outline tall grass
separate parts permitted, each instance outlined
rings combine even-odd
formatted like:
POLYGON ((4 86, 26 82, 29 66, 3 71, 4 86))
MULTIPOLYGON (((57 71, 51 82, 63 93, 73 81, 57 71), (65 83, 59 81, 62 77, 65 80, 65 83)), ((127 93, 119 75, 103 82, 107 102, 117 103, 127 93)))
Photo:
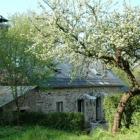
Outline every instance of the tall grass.
POLYGON ((92 132, 91 134, 87 135, 81 134, 77 134, 61 131, 46 128, 44 127, 37 126, 33 127, 0 127, 0 140, 140 140, 140 127, 134 127, 129 130, 127 129, 123 130, 119 133, 115 135, 113 135, 109 132, 99 128, 92 132))
POLYGON ((118 133, 113 135, 111 132, 107 131, 104 130, 99 128, 92 132, 91 136, 93 139, 91 140, 140 140, 140 126, 136 126, 130 129, 127 129, 125 128, 118 133))
POLYGON ((18 138, 15 140, 89 140, 88 136, 84 135, 82 135, 78 136, 78 135, 66 132, 61 131, 53 130, 48 129, 39 127, 35 127, 34 129, 30 129, 28 132, 23 134, 22 137, 23 138, 18 138))
POLYGON ((37 126, 35 127, 30 127, 20 128, 16 127, 10 128, 11 127, 0 128, 0 140, 91 140, 89 136, 82 134, 77 134, 61 131, 50 129, 43 127, 37 126))

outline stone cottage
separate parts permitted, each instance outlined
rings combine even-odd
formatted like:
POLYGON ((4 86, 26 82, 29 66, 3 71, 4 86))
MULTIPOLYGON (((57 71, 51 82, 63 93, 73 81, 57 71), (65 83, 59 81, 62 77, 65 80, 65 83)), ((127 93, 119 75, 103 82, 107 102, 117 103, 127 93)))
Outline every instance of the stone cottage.
MULTIPOLYGON (((85 121, 88 123, 93 122, 93 123, 98 122, 100 122, 104 120, 104 115, 103 100, 104 96, 112 94, 116 94, 125 90, 125 86, 120 79, 117 78, 112 72, 113 71, 107 70, 105 71, 105 75, 100 75, 97 71, 93 70, 92 70, 88 73, 87 77, 83 78, 77 77, 72 80, 69 76, 67 70, 61 69, 60 70, 53 79, 52 79, 45 81, 45 80, 41 82, 39 86, 31 86, 23 87, 26 89, 22 95, 20 95, 20 90, 18 91, 19 95, 20 106, 20 110, 23 111, 44 112, 42 113, 57 112, 81 112, 83 113, 85 117, 85 121)), ((6 87, 2 86, 0 88, 0 111, 15 111, 16 107, 14 103, 12 95, 10 93, 10 87, 6 87)))

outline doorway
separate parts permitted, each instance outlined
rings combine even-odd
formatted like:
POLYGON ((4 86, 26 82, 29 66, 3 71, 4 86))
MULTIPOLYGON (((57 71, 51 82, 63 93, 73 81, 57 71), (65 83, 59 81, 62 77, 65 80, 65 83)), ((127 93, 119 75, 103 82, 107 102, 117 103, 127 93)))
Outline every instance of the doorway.
POLYGON ((83 99, 79 99, 77 102, 78 112, 83 112, 83 114, 85 109, 84 106, 84 100, 83 99))
POLYGON ((101 97, 97 97, 96 102, 96 121, 97 121, 101 120, 101 97))

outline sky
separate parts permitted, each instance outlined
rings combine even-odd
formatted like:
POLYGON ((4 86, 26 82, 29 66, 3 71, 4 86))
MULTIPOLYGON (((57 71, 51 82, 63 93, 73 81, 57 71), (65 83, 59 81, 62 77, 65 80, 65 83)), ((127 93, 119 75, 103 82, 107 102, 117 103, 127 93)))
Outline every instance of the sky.
MULTIPOLYGON (((39 8, 38 3, 39 0, 0 0, 0 15, 2 15, 6 18, 7 18, 12 15, 16 13, 21 13, 29 11, 34 11, 39 12, 39 8)), ((130 1, 131 4, 135 6, 139 5, 140 7, 140 0, 127 0, 125 1, 130 1)), ((114 1, 119 1, 119 2, 122 0, 116 0, 114 1)))
POLYGON ((38 0, 0 0, 0 15, 1 15, 7 18, 8 17, 16 13, 21 13, 29 11, 29 10, 34 11, 39 11, 38 0))

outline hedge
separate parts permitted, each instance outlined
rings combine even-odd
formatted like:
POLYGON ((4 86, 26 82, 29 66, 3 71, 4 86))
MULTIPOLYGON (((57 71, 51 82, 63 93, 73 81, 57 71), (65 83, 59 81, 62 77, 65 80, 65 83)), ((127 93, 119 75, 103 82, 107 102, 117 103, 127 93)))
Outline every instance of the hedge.
POLYGON ((23 112, 25 113, 20 113, 19 116, 20 124, 25 125, 38 125, 45 126, 51 128, 59 129, 62 130, 79 131, 83 130, 84 128, 84 123, 85 125, 84 119, 84 115, 81 113, 57 113, 59 112, 54 113, 50 113, 46 114, 34 112, 23 112))

